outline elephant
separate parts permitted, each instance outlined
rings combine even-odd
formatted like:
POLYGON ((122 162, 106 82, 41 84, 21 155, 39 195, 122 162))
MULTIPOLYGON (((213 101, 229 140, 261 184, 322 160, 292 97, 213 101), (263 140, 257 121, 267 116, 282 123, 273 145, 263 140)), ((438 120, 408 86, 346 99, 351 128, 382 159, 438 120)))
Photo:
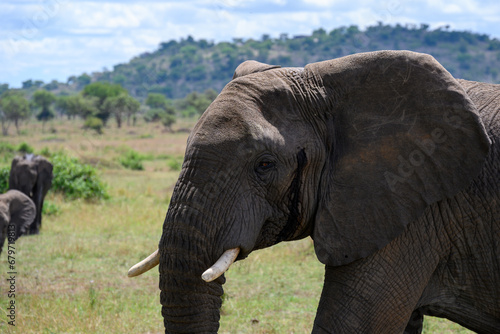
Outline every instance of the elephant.
POLYGON ((214 333, 218 331, 225 273, 233 261, 244 260, 252 251, 288 241, 311 237, 318 260, 325 265, 324 285, 312 329, 312 333, 421 333, 424 315, 447 318, 479 333, 500 333, 500 325, 500 85, 455 79, 443 66, 430 55, 407 51, 375 51, 309 64, 302 68, 283 68, 248 60, 235 69, 235 75, 201 117, 188 138, 184 162, 172 195, 157 251, 130 269, 129 276, 135 276, 159 264, 159 285, 165 333, 214 333))
POLYGON ((45 158, 41 156, 32 154, 28 154, 15 157, 12 162, 9 180, 9 189, 15 189, 21 191, 31 199, 35 203, 36 209, 36 216, 33 223, 26 232, 26 234, 39 234, 42 222, 42 212, 44 199, 52 184, 53 174, 53 165, 45 158))
POLYGON ((34 221, 36 213, 36 209, 35 205, 31 199, 23 193, 17 190, 9 190, 5 193, 0 195, 0 254, 7 236, 10 244, 19 238, 19 237, 27 232, 30 226, 34 221))

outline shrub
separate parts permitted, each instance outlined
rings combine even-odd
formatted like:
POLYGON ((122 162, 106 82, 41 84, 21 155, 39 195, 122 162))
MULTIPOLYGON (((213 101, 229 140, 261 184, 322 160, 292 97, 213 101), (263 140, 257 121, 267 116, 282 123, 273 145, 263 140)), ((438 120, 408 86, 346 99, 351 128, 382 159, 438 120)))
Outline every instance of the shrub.
POLYGON ((151 108, 153 109, 149 109, 144 115, 144 120, 147 122, 156 122, 161 120, 162 116, 165 112, 164 109, 158 108, 151 108))
POLYGON ((7 164, 8 163, 10 164, 11 161, 15 155, 16 151, 16 147, 13 145, 9 143, 5 142, 0 142, 0 157, 2 162, 7 164))
POLYGON ((101 118, 90 116, 86 118, 83 128, 86 129, 91 129, 95 131, 99 134, 102 134, 103 132, 103 128, 104 124, 101 118))
POLYGON ((56 215, 60 214, 61 211, 59 207, 55 204, 51 202, 47 201, 45 201, 43 205, 42 212, 43 215, 56 215))
POLYGON ((161 118, 161 121, 165 128, 171 130, 171 126, 176 122, 176 119, 174 115, 168 114, 163 114, 161 118))
POLYGON ((22 142, 17 148, 17 151, 24 154, 32 154, 34 151, 33 147, 32 147, 28 144, 26 142, 22 142))
POLYGON ((167 162, 168 167, 173 171, 180 171, 182 166, 182 160, 174 157, 171 157, 167 162))
POLYGON ((10 166, 8 166, 0 168, 0 193, 5 193, 8 189, 9 184, 10 166))
POLYGON ((47 158, 51 157, 52 153, 51 153, 49 148, 48 147, 44 147, 39 153, 39 155, 41 155, 47 158))
POLYGON ((78 159, 70 157, 60 151, 51 157, 51 161, 53 165, 53 172, 54 176, 52 184, 52 190, 63 193, 67 197, 71 199, 81 198, 86 199, 106 199, 110 196, 107 194, 105 185, 98 176, 95 168, 89 165, 80 163, 78 159))
POLYGON ((119 160, 122 166, 129 169, 134 170, 144 170, 144 168, 142 162, 145 158, 144 156, 133 150, 128 150, 119 160))
POLYGON ((0 153, 12 153, 12 154, 16 152, 16 148, 12 144, 5 142, 0 142, 0 153))

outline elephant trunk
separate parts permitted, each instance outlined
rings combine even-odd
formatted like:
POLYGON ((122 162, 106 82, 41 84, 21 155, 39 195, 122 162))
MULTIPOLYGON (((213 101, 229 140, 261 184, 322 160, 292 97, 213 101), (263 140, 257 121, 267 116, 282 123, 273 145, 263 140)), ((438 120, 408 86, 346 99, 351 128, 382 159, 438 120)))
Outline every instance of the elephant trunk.
POLYGON ((217 333, 219 325, 222 289, 221 284, 217 283, 209 283, 213 286, 204 289, 196 282, 192 279, 184 277, 179 277, 165 283, 166 289, 161 291, 162 315, 164 319, 165 333, 217 333), (188 285, 191 291, 186 291, 188 285), (175 280, 182 280, 180 282, 175 280))
POLYGON ((205 282, 201 277, 204 271, 212 265, 214 260, 210 253, 212 246, 205 233, 189 224, 171 224, 168 217, 173 215, 169 209, 159 249, 160 259, 160 282, 162 311, 166 333, 216 333, 219 327, 220 309, 222 302, 221 297, 223 293, 222 285, 225 281, 224 276, 220 277, 209 283, 205 282))

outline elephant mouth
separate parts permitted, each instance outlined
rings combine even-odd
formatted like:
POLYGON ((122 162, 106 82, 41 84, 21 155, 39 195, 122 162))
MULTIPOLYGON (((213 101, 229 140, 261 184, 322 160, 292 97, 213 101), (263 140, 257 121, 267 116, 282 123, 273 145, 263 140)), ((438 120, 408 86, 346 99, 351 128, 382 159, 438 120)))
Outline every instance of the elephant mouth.
MULTIPOLYGON (((225 251, 215 263, 200 276, 206 282, 211 282, 216 279, 223 275, 236 260, 240 252, 240 248, 236 247, 225 251)), ((153 268, 159 264, 159 251, 157 250, 146 258, 129 269, 128 274, 129 277, 133 277, 138 276, 144 273, 153 268)))

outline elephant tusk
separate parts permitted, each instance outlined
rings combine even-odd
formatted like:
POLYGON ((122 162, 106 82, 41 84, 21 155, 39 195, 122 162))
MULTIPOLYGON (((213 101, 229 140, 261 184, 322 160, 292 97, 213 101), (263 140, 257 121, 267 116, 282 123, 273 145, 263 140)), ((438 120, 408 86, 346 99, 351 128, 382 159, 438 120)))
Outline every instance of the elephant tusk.
POLYGON ((153 268, 159 264, 159 253, 157 249, 155 252, 154 252, 146 258, 129 269, 128 273, 128 277, 134 277, 140 275, 149 270, 153 268))
POLYGON ((239 247, 231 249, 225 251, 213 266, 208 269, 202 274, 201 278, 206 282, 210 282, 216 279, 226 272, 235 260, 238 255, 240 251, 239 247))

